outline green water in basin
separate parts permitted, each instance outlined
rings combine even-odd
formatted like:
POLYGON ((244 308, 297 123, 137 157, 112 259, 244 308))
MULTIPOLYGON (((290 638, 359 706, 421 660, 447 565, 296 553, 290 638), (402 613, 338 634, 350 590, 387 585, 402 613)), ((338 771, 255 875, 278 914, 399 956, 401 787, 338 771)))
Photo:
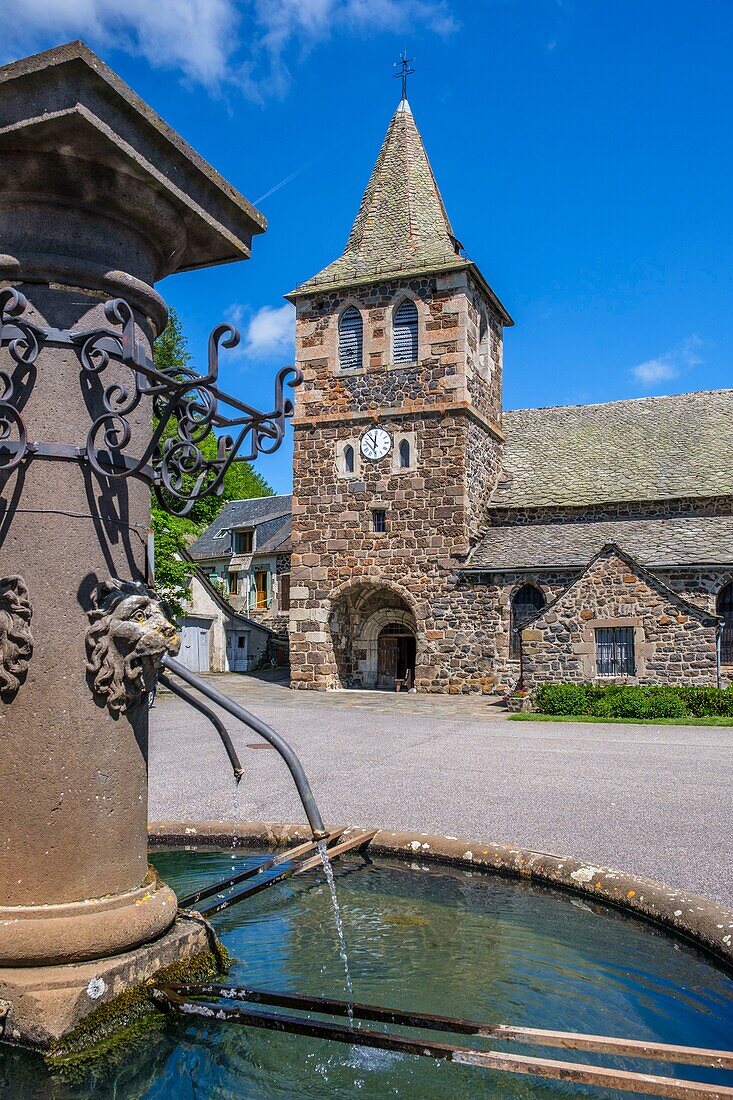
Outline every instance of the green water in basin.
MULTIPOLYGON (((696 950, 654 927, 599 904, 521 882, 445 868, 347 856, 334 866, 356 1001, 498 1023, 603 1034, 714 1048, 733 1047, 733 981, 696 950)), ((93 1072, 74 1084, 49 1075, 38 1055, 5 1049, 0 1052, 0 1097, 15 1100, 101 1098, 120 1100, 201 1100, 348 1097, 415 1100, 441 1098, 615 1096, 621 1093, 500 1073, 202 1019, 171 1018, 117 1069, 93 1072)), ((261 988, 344 999, 346 986, 324 873, 315 871, 279 885, 215 917, 213 923, 234 960, 229 981, 261 988)), ((180 896, 265 856, 202 852, 154 852, 151 859, 180 896)), ((627 1060, 428 1033, 457 1044, 608 1065, 731 1085, 733 1075, 707 1069, 627 1060)))

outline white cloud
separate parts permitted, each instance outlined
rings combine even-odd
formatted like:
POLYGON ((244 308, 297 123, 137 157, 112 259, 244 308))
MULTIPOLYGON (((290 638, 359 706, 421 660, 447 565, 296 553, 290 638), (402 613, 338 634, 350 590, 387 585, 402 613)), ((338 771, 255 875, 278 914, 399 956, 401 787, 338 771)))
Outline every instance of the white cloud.
POLYGON ((95 49, 123 51, 144 58, 154 68, 180 71, 188 79, 216 91, 226 85, 236 85, 251 98, 262 101, 269 94, 285 94, 291 79, 284 54, 291 45, 306 50, 336 34, 402 32, 416 25, 443 36, 457 28, 447 0, 23 0, 4 23, 0 60, 7 61, 32 51, 75 38, 83 38, 95 49))
POLYGON ((663 382, 676 378, 681 374, 703 362, 698 352, 703 343, 698 336, 692 335, 675 348, 653 359, 645 361, 632 368, 631 374, 644 388, 651 388, 663 382))
POLYGON ((13 18, 3 21, 3 55, 6 60, 32 50, 80 37, 96 48, 117 49, 144 58, 153 68, 178 69, 191 80, 213 87, 226 80, 228 60, 236 45, 241 12, 231 0, 24 0, 16 9, 13 18))
POLYGON ((226 312, 227 319, 236 327, 244 330, 243 340, 234 354, 251 359, 280 358, 292 360, 294 355, 295 309, 291 304, 287 303, 279 307, 263 306, 250 317, 245 326, 246 314, 245 308, 238 304, 232 305, 226 312))

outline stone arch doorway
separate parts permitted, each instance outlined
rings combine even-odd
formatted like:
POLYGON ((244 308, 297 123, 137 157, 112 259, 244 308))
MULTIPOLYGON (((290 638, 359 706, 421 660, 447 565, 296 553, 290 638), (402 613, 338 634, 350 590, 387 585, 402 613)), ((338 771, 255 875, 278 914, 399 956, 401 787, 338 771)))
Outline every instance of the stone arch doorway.
POLYGON ((413 685, 420 656, 420 636, 415 615, 407 600, 396 589, 375 583, 366 583, 352 585, 332 601, 329 624, 339 682, 342 687, 393 690, 397 679, 406 679, 408 671, 413 685))

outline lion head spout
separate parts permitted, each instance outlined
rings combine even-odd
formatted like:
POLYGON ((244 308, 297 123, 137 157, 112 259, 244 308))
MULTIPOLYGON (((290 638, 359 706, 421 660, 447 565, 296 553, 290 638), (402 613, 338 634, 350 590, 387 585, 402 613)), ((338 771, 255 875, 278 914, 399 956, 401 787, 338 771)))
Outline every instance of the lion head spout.
POLYGON ((26 582, 19 574, 0 578, 0 697, 5 702, 11 702, 27 674, 34 643, 30 628, 32 613, 26 582))
POLYGON ((125 712, 139 703, 153 687, 165 655, 175 656, 181 646, 175 626, 168 621, 154 593, 143 585, 117 579, 98 584, 94 599, 94 607, 89 613, 90 627, 87 633, 88 667, 94 692, 105 697, 109 710, 115 715, 125 712))

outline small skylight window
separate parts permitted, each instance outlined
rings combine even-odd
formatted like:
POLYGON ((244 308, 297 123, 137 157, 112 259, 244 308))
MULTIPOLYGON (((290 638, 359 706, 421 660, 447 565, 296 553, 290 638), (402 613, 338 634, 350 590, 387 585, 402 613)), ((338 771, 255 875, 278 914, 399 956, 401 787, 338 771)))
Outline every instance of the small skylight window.
POLYGON ((217 539, 225 537, 228 533, 228 529, 220 529, 213 537, 217 539))

